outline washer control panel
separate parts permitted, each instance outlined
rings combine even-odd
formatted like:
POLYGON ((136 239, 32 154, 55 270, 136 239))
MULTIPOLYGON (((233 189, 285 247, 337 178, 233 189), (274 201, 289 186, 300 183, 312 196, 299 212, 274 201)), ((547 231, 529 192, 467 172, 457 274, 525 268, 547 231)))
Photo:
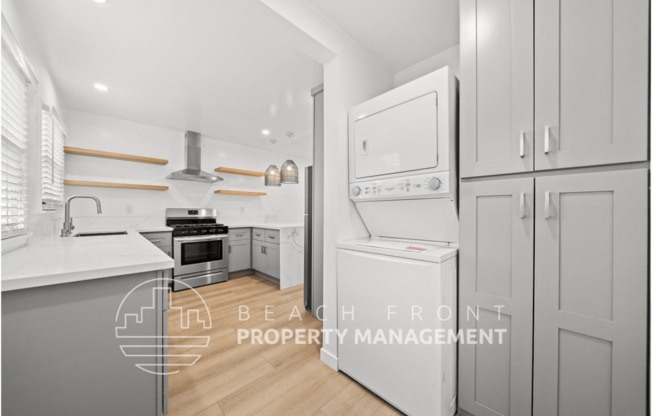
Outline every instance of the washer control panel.
POLYGON ((349 189, 350 198, 355 201, 371 200, 376 199, 397 199, 434 197, 447 195, 450 192, 449 171, 429 174, 424 174, 387 179, 366 181, 350 184, 349 189))

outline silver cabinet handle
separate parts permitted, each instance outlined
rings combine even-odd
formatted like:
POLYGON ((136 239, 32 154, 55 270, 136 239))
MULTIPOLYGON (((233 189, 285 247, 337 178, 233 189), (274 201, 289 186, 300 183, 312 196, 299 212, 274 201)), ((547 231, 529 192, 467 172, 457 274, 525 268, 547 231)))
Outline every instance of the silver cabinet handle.
POLYGON ((244 234, 235 234, 236 237, 240 237, 244 236, 244 234))
POLYGON ((525 218, 525 193, 522 192, 520 195, 519 212, 519 214, 521 219, 525 218))
POLYGON ((550 127, 549 125, 545 125, 544 128, 544 153, 547 154, 549 153, 550 149, 549 150, 550 134, 550 127))
POLYGON ((262 254, 266 254, 266 251, 264 246, 261 246, 261 252, 262 254))
POLYGON ((520 141, 519 145, 520 147, 519 151, 519 155, 522 159, 525 155, 525 148, 524 150, 525 142, 525 133, 522 129, 520 132, 520 141))
POLYGON ((365 139, 366 140, 362 140, 361 145, 361 155, 366 155, 367 153, 367 140, 365 139))
POLYGON ((550 217, 550 192, 546 191, 544 194, 544 217, 545 219, 549 219, 550 217))
POLYGON ((159 243, 163 240, 161 239, 155 239, 153 240, 149 240, 150 242, 154 244, 159 243))
POLYGON ((229 255, 232 251, 232 248, 229 244, 228 249, 228 250, 229 255))

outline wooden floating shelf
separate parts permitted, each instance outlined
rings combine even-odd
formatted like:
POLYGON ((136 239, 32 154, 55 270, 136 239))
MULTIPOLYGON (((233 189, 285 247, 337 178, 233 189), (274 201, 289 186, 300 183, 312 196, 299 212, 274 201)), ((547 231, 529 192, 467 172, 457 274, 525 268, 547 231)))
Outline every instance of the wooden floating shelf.
POLYGON ((102 182, 90 181, 72 180, 64 179, 64 184, 68 186, 83 186, 92 187, 115 188, 129 189, 148 190, 165 191, 169 189, 169 186, 149 185, 124 183, 102 182))
POLYGON ((223 167, 219 167, 214 170, 217 172, 242 175, 248 176, 261 177, 265 175, 265 173, 264 172, 245 170, 233 168, 223 167))
POLYGON ((102 158, 122 160, 143 163, 162 165, 166 165, 169 161, 166 159, 162 159, 142 156, 118 153, 76 147, 64 146, 64 152, 67 154, 102 158))
POLYGON ((218 194, 236 195, 255 196, 265 196, 268 194, 265 192, 254 192, 246 191, 226 190, 216 190, 215 193, 218 194))

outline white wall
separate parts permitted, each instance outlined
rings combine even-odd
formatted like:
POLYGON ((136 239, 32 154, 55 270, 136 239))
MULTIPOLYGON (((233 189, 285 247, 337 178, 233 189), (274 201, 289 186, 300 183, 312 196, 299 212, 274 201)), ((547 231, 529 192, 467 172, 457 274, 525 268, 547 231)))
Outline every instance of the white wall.
POLYGON ((72 110, 66 110, 66 120, 69 132, 65 145, 168 159, 169 163, 165 166, 72 155, 66 155, 66 178, 97 181, 138 183, 170 186, 168 191, 156 191, 66 186, 66 196, 77 194, 98 196, 102 202, 103 215, 97 216, 93 201, 75 201, 72 210, 77 226, 88 226, 91 219, 93 227, 102 226, 118 218, 125 224, 144 221, 149 224, 164 225, 165 209, 171 207, 208 207, 217 209, 220 220, 226 223, 257 222, 303 222, 304 202, 304 168, 311 162, 286 155, 287 145, 280 143, 276 153, 217 140, 206 136, 202 136, 202 170, 210 172, 220 166, 262 171, 272 162, 280 166, 288 158, 293 158, 300 169, 300 183, 296 185, 283 185, 277 188, 264 186, 264 178, 219 173, 225 180, 216 184, 169 180, 165 179, 166 174, 184 168, 184 132, 171 130, 104 116, 72 110), (218 189, 250 190, 268 192, 267 196, 259 197, 220 195, 213 192, 218 189))
MULTIPOLYGON (((337 26, 327 19, 309 2, 297 0, 260 0, 332 52, 333 56, 324 62, 325 137, 324 156, 324 203, 324 304, 327 308, 324 312, 324 330, 332 330, 337 328, 337 242, 349 239, 369 236, 348 195, 348 157, 347 112, 353 106, 391 89, 393 84, 393 77, 389 70, 356 43, 337 26)), ((328 343, 325 339, 321 354, 322 360, 332 367, 337 369, 337 344, 332 336, 328 343)))
POLYGON ((394 75, 394 86, 397 87, 448 65, 459 80, 460 74, 460 68, 459 45, 454 46, 415 64, 399 72, 394 75))
POLYGON ((38 241, 55 233, 61 222, 63 215, 59 212, 42 212, 41 207, 41 136, 40 115, 42 103, 54 107, 61 111, 62 107, 56 85, 48 69, 44 57, 44 53, 40 50, 38 41, 27 28, 26 15, 21 9, 21 0, 2 0, 2 12, 23 51, 35 72, 39 83, 33 91, 34 95, 29 107, 29 118, 28 131, 29 139, 28 162, 28 176, 37 180, 30 180, 28 186, 29 217, 28 224, 29 232, 27 238, 21 236, 2 241, 2 252, 10 250, 30 242, 38 241))

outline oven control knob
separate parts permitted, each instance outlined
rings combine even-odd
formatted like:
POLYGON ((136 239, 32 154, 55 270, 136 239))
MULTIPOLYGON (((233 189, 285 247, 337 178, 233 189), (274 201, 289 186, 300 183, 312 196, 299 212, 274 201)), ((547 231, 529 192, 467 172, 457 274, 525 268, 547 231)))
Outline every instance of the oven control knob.
POLYGON ((354 186, 352 189, 352 193, 355 197, 356 196, 360 195, 361 191, 361 188, 358 186, 354 186))
POLYGON ((427 187, 432 190, 436 190, 440 188, 441 182, 437 177, 432 177, 428 182, 427 187))

